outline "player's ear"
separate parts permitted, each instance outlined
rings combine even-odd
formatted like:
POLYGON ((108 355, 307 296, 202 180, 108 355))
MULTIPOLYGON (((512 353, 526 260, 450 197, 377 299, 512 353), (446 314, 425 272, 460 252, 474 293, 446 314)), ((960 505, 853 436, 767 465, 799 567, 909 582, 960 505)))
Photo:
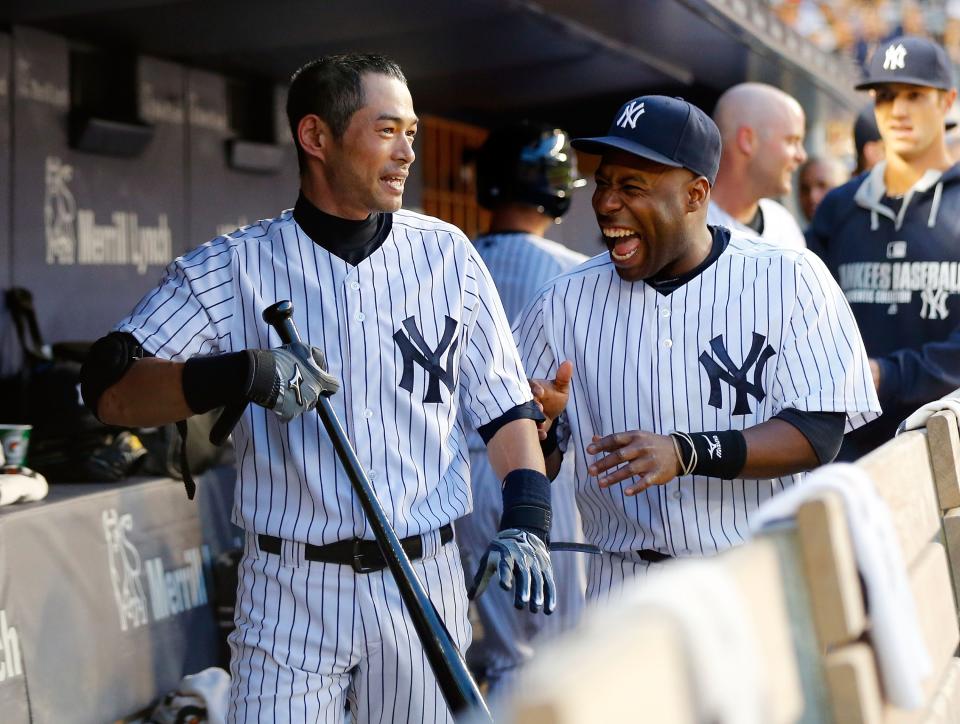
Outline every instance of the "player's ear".
POLYGON ((737 148, 745 155, 750 156, 754 154, 757 139, 755 129, 749 126, 739 126, 736 132, 735 141, 737 148))
POLYGON ((687 197, 687 210, 689 214, 698 211, 707 205, 709 201, 710 184, 706 178, 702 176, 697 176, 689 181, 686 187, 687 197))
POLYGON ((941 91, 940 104, 943 109, 945 114, 949 112, 957 98, 957 89, 953 88, 948 91, 941 91))
POLYGON ((307 156, 323 160, 327 149, 332 141, 332 134, 327 123, 314 113, 303 116, 298 124, 297 129, 299 144, 307 156))

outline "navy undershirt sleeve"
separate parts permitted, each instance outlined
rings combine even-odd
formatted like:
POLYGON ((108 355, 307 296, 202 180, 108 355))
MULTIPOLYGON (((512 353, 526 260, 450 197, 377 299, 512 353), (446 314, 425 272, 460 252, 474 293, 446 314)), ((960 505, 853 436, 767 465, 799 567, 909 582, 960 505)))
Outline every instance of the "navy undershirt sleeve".
POLYGON ((846 421, 846 414, 841 412, 817 412, 803 411, 792 408, 787 408, 773 418, 783 420, 798 429, 807 439, 813 448, 821 465, 832 462, 838 453, 842 443, 846 421))

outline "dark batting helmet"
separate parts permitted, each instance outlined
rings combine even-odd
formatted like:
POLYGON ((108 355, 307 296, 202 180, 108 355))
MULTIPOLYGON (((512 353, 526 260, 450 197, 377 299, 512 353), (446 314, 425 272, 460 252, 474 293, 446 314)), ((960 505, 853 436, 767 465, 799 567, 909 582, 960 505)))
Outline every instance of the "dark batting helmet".
POLYGON ((569 209, 571 191, 587 183, 578 174, 575 154, 570 145, 569 135, 563 130, 547 125, 522 122, 493 130, 477 155, 477 179, 478 201, 485 208, 492 209, 500 202, 520 202, 539 207, 544 214, 558 219, 569 209))

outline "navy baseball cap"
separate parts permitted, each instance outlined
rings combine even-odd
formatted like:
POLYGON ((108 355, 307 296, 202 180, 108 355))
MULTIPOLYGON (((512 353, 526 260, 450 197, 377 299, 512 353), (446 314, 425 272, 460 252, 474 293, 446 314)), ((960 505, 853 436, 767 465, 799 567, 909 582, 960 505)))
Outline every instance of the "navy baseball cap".
POLYGON ((721 152, 721 139, 719 130, 711 118, 698 107, 680 98, 652 95, 637 97, 623 105, 615 116, 606 136, 574 139, 572 143, 573 147, 586 153, 599 155, 611 149, 616 149, 675 168, 685 168, 700 176, 705 176, 712 186, 717 174, 721 152))
POLYGON ((925 38, 910 36, 901 36, 881 44, 874 53, 867 68, 864 80, 854 87, 858 90, 867 90, 881 84, 900 83, 948 90, 954 87, 954 81, 950 61, 944 49, 936 43, 925 38))

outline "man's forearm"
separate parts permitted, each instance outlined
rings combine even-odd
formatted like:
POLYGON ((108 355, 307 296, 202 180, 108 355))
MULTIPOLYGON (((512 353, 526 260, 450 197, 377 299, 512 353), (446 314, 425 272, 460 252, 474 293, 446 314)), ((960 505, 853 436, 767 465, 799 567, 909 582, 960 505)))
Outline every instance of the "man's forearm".
POLYGON ((105 424, 135 427, 152 427, 183 420, 193 415, 184 397, 182 381, 184 363, 148 357, 135 361, 120 380, 105 390, 99 400, 97 414, 105 424))
POLYGON ((541 450, 535 421, 528 419, 518 419, 510 422, 500 428, 487 444, 488 456, 492 467, 500 480, 504 479, 509 472, 516 469, 530 469, 542 473, 546 472, 544 459, 541 450))
POLYGON ((744 479, 758 479, 773 478, 805 471, 815 468, 821 464, 813 447, 804 435, 796 427, 782 420, 772 419, 742 431, 748 448, 746 463, 738 477, 744 479))

